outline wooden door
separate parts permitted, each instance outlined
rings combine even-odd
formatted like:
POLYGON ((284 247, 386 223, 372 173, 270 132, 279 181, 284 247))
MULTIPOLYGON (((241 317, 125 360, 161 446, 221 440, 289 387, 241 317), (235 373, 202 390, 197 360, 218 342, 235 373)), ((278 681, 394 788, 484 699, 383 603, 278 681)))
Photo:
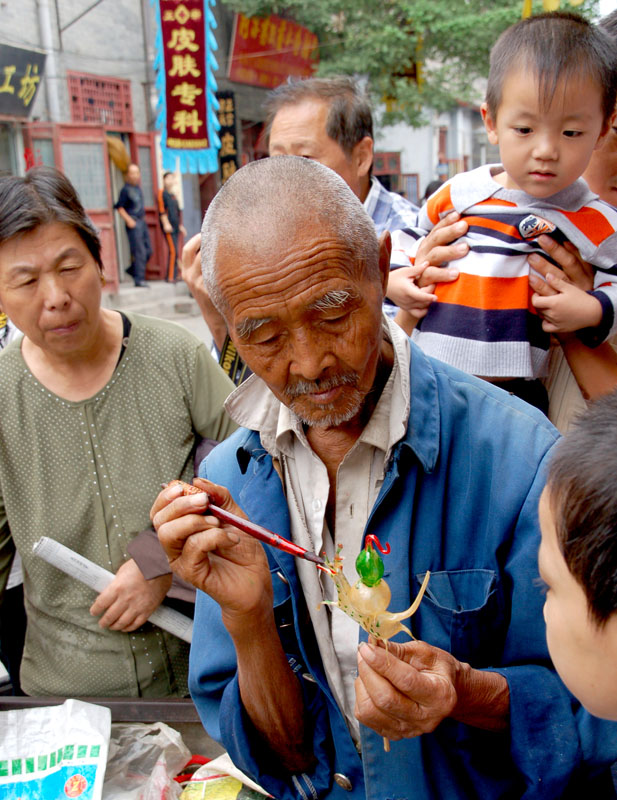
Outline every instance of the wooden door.
POLYGON ((147 279, 161 279, 167 276, 167 248, 163 234, 161 230, 158 203, 158 173, 154 140, 154 133, 142 132, 135 132, 130 135, 131 159, 139 165, 141 174, 141 186, 144 196, 146 222, 148 226, 153 252, 152 256, 147 265, 146 274, 147 279))
POLYGON ((90 125, 85 124, 57 124, 56 129, 59 143, 56 164, 67 176, 78 191, 81 201, 95 226, 99 229, 102 246, 102 257, 106 282, 109 289, 114 292, 118 286, 118 267, 113 219, 114 212, 113 207, 115 200, 111 195, 108 155, 105 129, 99 125, 90 125))

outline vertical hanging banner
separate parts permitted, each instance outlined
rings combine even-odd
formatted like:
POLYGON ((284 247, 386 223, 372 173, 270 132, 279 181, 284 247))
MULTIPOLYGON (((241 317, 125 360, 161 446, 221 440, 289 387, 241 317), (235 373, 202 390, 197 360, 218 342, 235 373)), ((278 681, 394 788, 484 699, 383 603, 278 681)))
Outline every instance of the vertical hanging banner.
POLYGON ((219 154, 221 185, 240 167, 236 131, 236 112, 234 91, 220 91, 215 94, 219 102, 218 119, 220 125, 219 134, 221 144, 219 154))
POLYGON ((215 94, 217 88, 213 73, 218 66, 214 54, 218 46, 213 34, 216 24, 212 10, 216 0, 151 0, 155 8, 157 25, 155 69, 158 98, 157 127, 161 134, 163 170, 175 171, 179 159, 179 171, 206 174, 218 171, 219 125, 217 117, 218 103, 215 94))

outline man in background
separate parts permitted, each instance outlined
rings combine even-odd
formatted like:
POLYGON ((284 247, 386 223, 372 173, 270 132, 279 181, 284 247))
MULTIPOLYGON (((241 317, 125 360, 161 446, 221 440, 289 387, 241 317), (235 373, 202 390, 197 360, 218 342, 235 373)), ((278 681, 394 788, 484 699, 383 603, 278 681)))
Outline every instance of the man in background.
POLYGON ((177 198, 173 192, 175 177, 173 173, 168 171, 163 174, 163 188, 158 191, 158 207, 161 226, 164 233, 168 249, 168 257, 166 277, 165 281, 175 283, 178 277, 178 234, 186 235, 186 230, 182 223, 182 217, 177 198))
POLYGON ((374 141, 372 111, 367 95, 353 78, 342 76, 330 78, 312 78, 283 84, 270 93, 265 105, 266 112, 265 133, 269 155, 297 155, 313 159, 331 168, 342 177, 362 203, 375 225, 377 235, 405 227, 416 218, 418 208, 398 193, 388 191, 372 174, 374 155, 374 141))
POLYGON ((140 184, 140 170, 137 164, 133 163, 128 166, 125 178, 125 183, 121 190, 118 200, 114 207, 119 213, 125 223, 131 254, 131 264, 126 271, 133 279, 136 287, 148 288, 145 279, 146 265, 152 253, 152 248, 145 218, 145 207, 143 194, 140 184))

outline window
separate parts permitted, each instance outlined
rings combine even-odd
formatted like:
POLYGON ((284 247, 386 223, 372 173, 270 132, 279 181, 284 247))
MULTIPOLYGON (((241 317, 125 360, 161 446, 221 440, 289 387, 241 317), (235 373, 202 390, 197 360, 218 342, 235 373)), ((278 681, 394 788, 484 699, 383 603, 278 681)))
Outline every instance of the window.
POLYGON ((125 80, 82 73, 74 73, 68 72, 67 75, 72 123, 98 123, 108 128, 121 131, 133 131, 133 119, 130 80, 125 80))
POLYGON ((65 173, 78 192, 81 201, 86 209, 107 209, 108 205, 105 172, 105 153, 103 143, 79 143, 63 142, 62 147, 62 155, 65 173))
POLYGON ((55 167, 55 161, 53 145, 53 141, 50 139, 35 139, 33 141, 34 164, 55 167))
POLYGON ((3 177, 17 174, 16 168, 15 153, 13 141, 12 132, 9 126, 4 124, 0 124, 0 177, 3 177))

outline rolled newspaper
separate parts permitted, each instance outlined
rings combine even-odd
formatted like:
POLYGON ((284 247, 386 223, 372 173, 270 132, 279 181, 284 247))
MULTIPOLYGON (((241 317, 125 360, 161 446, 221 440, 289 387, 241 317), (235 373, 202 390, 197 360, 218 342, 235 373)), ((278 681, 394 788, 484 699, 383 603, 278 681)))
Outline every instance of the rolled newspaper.
MULTIPOLYGON (((41 537, 33 547, 33 552, 47 562, 74 578, 80 581, 99 593, 113 580, 114 574, 77 553, 59 542, 48 537, 41 537)), ((192 639, 193 621, 179 612, 163 604, 153 611, 148 620, 166 631, 190 643, 192 639)))

